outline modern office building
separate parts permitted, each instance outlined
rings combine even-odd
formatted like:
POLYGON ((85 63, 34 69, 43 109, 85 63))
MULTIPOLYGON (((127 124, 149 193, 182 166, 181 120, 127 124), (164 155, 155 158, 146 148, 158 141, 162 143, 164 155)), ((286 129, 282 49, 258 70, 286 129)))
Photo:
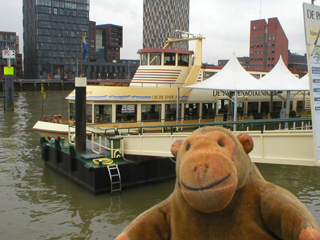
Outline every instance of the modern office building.
POLYGON ((15 77, 20 79, 23 75, 22 62, 22 54, 20 54, 19 45, 19 36, 16 35, 16 32, 8 32, 2 31, 4 32, 0 32, 0 77, 2 80, 3 76, 3 67, 7 66, 8 62, 8 60, 3 58, 2 54, 2 50, 7 49, 11 50, 15 50, 15 58, 11 60, 11 65, 16 68, 15 69, 15 77))
MULTIPOLYGON (((175 33, 175 30, 189 31, 189 16, 190 0, 143 0, 143 48, 161 48, 165 45, 165 41, 169 38, 177 37, 182 35, 176 35, 179 33, 175 33)), ((177 43, 172 46, 172 48, 188 50, 188 41, 185 42, 177 43)))
POLYGON ((268 23, 263 19, 251 21, 250 28, 250 69, 259 70, 271 70, 275 66, 279 59, 280 55, 281 55, 285 63, 288 67, 288 40, 283 29, 282 28, 278 18, 269 18, 268 23))
POLYGON ((23 0, 24 57, 24 68, 25 78, 31 79, 56 78, 60 79, 65 78, 73 78, 78 75, 80 66, 82 39, 84 33, 87 37, 89 33, 89 0, 54 0, 23 0))
POLYGON ((89 57, 85 67, 87 67, 86 76, 91 79, 121 79, 130 80, 133 76, 135 72, 140 64, 140 60, 124 59, 120 59, 120 50, 123 44, 123 27, 118 25, 110 24, 96 25, 96 22, 90 21, 90 28, 88 49, 89 51, 89 57))
POLYGON ((94 22, 90 21, 90 36, 89 57, 90 61, 101 61, 114 62, 120 59, 120 48, 122 48, 123 42, 123 27, 121 26, 110 24, 98 25, 94 22))

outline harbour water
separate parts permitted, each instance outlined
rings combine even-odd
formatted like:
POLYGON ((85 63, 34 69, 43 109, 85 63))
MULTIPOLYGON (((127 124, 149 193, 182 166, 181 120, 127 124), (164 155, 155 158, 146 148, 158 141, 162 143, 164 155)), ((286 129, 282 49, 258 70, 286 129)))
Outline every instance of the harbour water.
MULTIPOLYGON (((109 240, 113 239, 140 213, 165 199, 172 191, 174 187, 174 180, 125 190, 121 194, 117 193, 113 195, 107 193, 99 195, 95 195, 49 168, 45 166, 42 160, 38 134, 30 130, 42 113, 41 92, 18 92, 19 98, 16 99, 14 112, 3 112, 3 100, 0 100, 0 228, 1 239, 13 240, 18 239, 105 239, 109 240)), ((293 166, 258 164, 259 168, 266 179, 287 189, 297 196, 310 210, 320 224, 320 168, 293 166)), ((70 91, 46 91, 47 97, 44 101, 44 114, 58 114, 67 115, 67 104, 64 99, 70 91)))

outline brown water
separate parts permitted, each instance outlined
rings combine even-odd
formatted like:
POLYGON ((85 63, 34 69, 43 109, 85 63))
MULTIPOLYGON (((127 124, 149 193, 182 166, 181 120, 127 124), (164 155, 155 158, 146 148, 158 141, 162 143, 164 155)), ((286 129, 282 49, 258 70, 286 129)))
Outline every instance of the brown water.
MULTIPOLYGON (((0 99, 0 225, 0 239, 113 239, 140 213, 163 200, 172 192, 174 185, 174 180, 161 183, 126 190, 119 194, 107 194, 95 195, 49 168, 45 167, 42 160, 38 134, 30 130, 41 114, 41 92, 22 92, 16 101, 14 112, 3 112, 3 100, 0 99)), ((266 179, 288 189, 300 199, 310 210, 320 224, 320 168, 310 167, 288 166, 258 164, 259 168, 266 179)), ((44 101, 44 114, 60 113, 67 116, 67 105, 64 99, 69 92, 65 91, 46 91, 47 97, 44 101)))

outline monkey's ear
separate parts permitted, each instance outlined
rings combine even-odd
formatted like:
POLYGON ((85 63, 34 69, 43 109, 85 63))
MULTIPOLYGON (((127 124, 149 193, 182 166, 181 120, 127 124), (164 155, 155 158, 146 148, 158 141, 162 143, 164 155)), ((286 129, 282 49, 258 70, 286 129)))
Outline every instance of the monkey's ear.
POLYGON ((242 145, 244 149, 247 154, 251 152, 254 146, 254 144, 252 138, 247 134, 241 134, 237 136, 238 139, 242 145))
POLYGON ((171 152, 174 157, 176 157, 180 148, 181 144, 182 144, 183 140, 179 139, 181 140, 177 140, 172 144, 171 148, 171 152))

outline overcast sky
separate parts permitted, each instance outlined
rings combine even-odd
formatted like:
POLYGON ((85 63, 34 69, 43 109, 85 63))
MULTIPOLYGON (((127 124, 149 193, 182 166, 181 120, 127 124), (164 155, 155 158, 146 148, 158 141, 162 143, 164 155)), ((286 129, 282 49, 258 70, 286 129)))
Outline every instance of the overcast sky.
MULTIPOLYGON (((218 59, 229 59, 233 52, 239 57, 245 56, 249 56, 249 45, 250 21, 259 19, 278 18, 289 41, 289 49, 294 53, 305 54, 305 48, 304 30, 303 19, 303 11, 302 6, 303 2, 311 3, 311 1, 295 0, 190 0, 190 32, 196 34, 202 34, 205 38, 203 45, 203 62, 205 62, 217 64, 218 59)), ((90 20, 97 22, 97 24, 105 24, 109 23, 123 26, 123 32, 124 36, 121 54, 121 59, 138 59, 137 50, 142 47, 143 0, 90 0, 90 20)), ((21 39, 21 44, 23 39, 22 16, 22 0, 0 0, 1 17, 0 26, 0 31, 9 31, 16 32, 21 39)), ((320 6, 320 0, 316 0, 315 4, 320 6)), ((19 50, 23 52, 22 45, 19 50)), ((194 46, 190 45, 192 51, 194 46)))

